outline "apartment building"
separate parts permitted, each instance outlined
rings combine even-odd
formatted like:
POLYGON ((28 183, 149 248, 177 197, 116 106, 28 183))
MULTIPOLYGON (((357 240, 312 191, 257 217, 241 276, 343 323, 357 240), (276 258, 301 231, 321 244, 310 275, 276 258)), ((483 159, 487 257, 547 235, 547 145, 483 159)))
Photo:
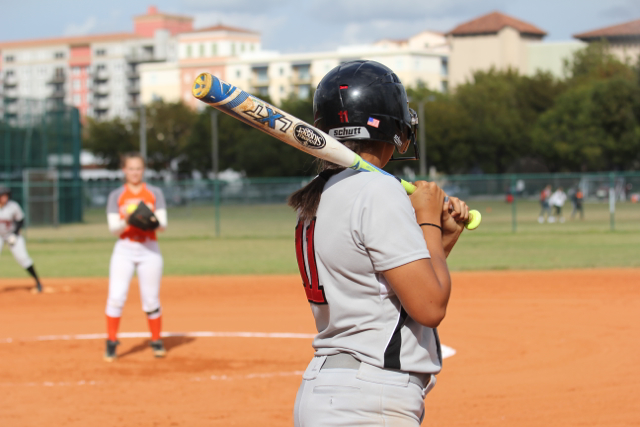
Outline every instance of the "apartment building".
POLYGON ((140 84, 139 65, 143 63, 173 61, 178 57, 175 34, 186 31, 192 31, 192 18, 161 13, 155 7, 149 7, 147 14, 134 17, 134 32, 124 33, 5 42, 0 43, 0 58, 1 94, 0 113, 6 119, 10 120, 18 115, 22 107, 19 100, 30 98, 46 100, 47 109, 54 109, 62 105, 73 105, 79 108, 81 115, 98 118, 130 117, 140 105, 140 84))
POLYGON ((343 46, 333 51, 286 54, 262 49, 260 34, 250 30, 221 25, 198 29, 193 29, 193 18, 159 12, 156 7, 149 7, 145 14, 133 17, 133 32, 6 42, 0 42, 0 117, 10 121, 31 108, 22 100, 30 98, 44 100, 47 108, 54 109, 62 105, 73 105, 79 108, 82 117, 104 119, 133 117, 141 104, 160 99, 170 102, 181 101, 196 108, 203 108, 191 95, 191 86, 198 73, 208 72, 259 96, 268 96, 276 104, 289 97, 307 97, 329 70, 343 62, 356 59, 376 60, 392 68, 407 87, 423 85, 443 92, 472 79, 474 71, 511 68, 529 76, 542 69, 561 78, 563 60, 590 42, 605 38, 622 58, 635 58, 640 52, 640 20, 575 35, 578 40, 552 43, 543 42, 546 32, 532 24, 498 12, 491 13, 461 24, 446 34, 426 30, 404 40, 383 39, 369 45, 343 46))
POLYGON ((341 47, 334 51, 287 54, 262 50, 259 35, 248 30, 219 26, 178 35, 179 60, 172 64, 145 64, 141 67, 143 103, 158 99, 174 102, 181 100, 197 109, 203 106, 191 95, 191 87, 197 75, 202 72, 208 72, 258 96, 267 96, 276 104, 289 97, 307 98, 327 72, 342 62, 357 59, 368 59, 380 62, 393 69, 406 86, 425 85, 435 90, 446 91, 448 86, 448 47, 445 35, 427 30, 405 40, 394 40, 384 39, 374 44, 341 47), (177 75, 181 76, 179 84, 164 85, 177 75))

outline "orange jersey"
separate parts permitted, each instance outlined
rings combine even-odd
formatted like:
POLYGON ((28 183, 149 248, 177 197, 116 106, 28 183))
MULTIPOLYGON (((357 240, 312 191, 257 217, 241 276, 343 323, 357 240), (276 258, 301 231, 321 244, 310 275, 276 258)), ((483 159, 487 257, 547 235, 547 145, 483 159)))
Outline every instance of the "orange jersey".
MULTIPOLYGON (((126 184, 110 193, 107 208, 107 213, 119 213, 122 219, 126 218, 127 210, 132 206, 136 206, 141 202, 146 203, 153 212, 159 209, 166 209, 165 199, 160 189, 145 183, 138 193, 133 193, 126 184)), ((134 241, 143 242, 147 240, 157 240, 156 234, 155 230, 146 231, 130 225, 127 226, 120 236, 121 239, 128 239, 134 241)))

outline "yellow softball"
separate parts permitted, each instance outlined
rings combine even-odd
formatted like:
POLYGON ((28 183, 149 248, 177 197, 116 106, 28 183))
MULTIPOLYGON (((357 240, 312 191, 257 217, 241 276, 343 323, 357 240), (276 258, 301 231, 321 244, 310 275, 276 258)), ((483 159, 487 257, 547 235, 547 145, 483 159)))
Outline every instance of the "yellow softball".
POLYGON ((481 222, 481 215, 479 211, 475 210, 471 210, 469 213, 469 221, 465 226, 468 230, 473 230, 479 226, 481 222))
POLYGON ((137 206, 136 204, 129 204, 126 208, 126 212, 129 214, 133 213, 136 210, 137 206))

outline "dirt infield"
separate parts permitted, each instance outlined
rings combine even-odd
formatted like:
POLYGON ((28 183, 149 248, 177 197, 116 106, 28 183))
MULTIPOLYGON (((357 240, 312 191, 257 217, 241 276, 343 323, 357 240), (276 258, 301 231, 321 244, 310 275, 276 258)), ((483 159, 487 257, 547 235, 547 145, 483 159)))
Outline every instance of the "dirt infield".
MULTIPOLYGON (((301 374, 313 353, 307 334, 314 333, 314 324, 298 278, 294 276, 246 277, 165 277, 162 294, 166 332, 229 332, 231 336, 179 336, 166 338, 169 353, 165 360, 153 360, 146 338, 124 338, 119 348, 120 358, 110 365, 102 361, 103 339, 91 335, 105 332, 103 311, 107 288, 107 279, 58 279, 45 281, 49 293, 34 296, 27 291, 30 280, 0 280, 0 426, 292 426, 292 409, 301 374), (290 334, 234 336, 238 332, 290 334)), ((439 331, 443 342, 458 352, 446 361, 435 390, 427 398, 426 426, 627 426, 640 424, 640 269, 609 270, 456 273, 449 312, 439 331)), ((133 285, 121 325, 122 332, 143 332, 147 330, 137 291, 133 285)))

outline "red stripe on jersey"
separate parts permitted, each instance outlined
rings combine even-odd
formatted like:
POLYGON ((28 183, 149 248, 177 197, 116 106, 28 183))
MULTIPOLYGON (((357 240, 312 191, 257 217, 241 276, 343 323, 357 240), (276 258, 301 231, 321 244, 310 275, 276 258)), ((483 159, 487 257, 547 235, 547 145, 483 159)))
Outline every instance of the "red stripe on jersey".
POLYGON ((308 289, 310 288, 308 276, 306 270, 303 249, 303 235, 304 225, 303 221, 298 221, 295 231, 295 236, 296 256, 299 269, 303 282, 303 287, 305 288, 305 292, 308 294, 308 289))
POLYGON ((296 227, 296 255, 300 272, 308 301, 315 304, 327 304, 324 288, 320 285, 314 246, 314 238, 316 218, 314 218, 303 234, 304 225, 301 220, 296 227), (303 247, 303 238, 306 238, 307 249, 305 254, 303 247), (306 265, 308 266, 310 277, 307 273, 306 265))

